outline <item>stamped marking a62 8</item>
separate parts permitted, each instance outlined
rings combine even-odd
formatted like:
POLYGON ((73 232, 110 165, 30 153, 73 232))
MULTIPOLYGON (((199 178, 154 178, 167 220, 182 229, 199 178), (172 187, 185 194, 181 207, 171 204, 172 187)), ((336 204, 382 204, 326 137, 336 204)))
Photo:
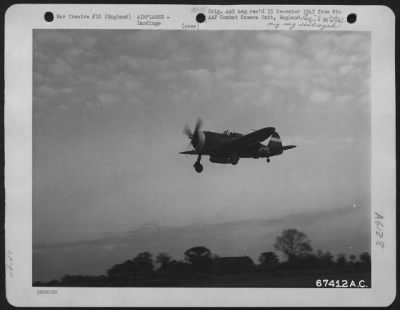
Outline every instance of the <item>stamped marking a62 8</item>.
POLYGON ((384 226, 383 222, 384 218, 383 216, 376 212, 374 212, 375 216, 375 230, 377 238, 376 243, 377 246, 383 248, 384 248, 384 232, 383 230, 384 226))

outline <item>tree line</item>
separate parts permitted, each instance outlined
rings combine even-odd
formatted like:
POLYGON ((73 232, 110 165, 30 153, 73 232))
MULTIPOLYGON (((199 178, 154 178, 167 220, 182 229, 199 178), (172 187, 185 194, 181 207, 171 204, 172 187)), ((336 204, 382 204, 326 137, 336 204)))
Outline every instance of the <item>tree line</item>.
POLYGON ((107 270, 107 275, 99 276, 66 275, 59 281, 55 280, 45 283, 35 281, 34 285, 78 285, 83 284, 88 285, 120 283, 125 282, 136 282, 152 284, 157 279, 185 279, 207 275, 246 274, 273 274, 278 275, 282 272, 318 270, 364 271, 370 272, 371 264, 371 259, 368 252, 361 253, 358 257, 354 255, 339 254, 335 257, 330 252, 321 250, 313 251, 310 240, 306 234, 295 229, 286 229, 275 239, 274 249, 280 253, 283 260, 273 251, 267 251, 260 254, 256 264, 249 256, 233 257, 221 257, 213 253, 206 246, 196 246, 184 251, 184 260, 176 260, 167 253, 163 252, 154 257, 150 252, 143 252, 138 254, 133 258, 113 266, 107 270))

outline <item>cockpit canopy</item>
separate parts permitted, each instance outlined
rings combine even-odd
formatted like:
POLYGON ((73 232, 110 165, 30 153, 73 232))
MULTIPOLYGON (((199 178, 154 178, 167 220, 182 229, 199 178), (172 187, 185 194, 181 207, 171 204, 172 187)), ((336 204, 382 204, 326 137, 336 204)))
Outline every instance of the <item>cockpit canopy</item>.
POLYGON ((230 130, 226 130, 222 133, 225 135, 230 136, 234 136, 238 137, 243 135, 242 134, 229 131, 230 130))

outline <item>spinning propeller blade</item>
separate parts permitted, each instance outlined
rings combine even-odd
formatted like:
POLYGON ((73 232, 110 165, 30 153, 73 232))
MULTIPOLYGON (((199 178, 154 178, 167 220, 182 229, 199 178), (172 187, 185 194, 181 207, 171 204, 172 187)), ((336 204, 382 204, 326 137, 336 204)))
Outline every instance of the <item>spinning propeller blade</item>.
POLYGON ((191 143, 193 147, 195 147, 199 139, 198 134, 201 128, 203 122, 201 118, 198 118, 193 132, 191 130, 188 125, 185 125, 183 131, 184 134, 188 136, 191 141, 189 142, 191 143))
POLYGON ((183 133, 186 135, 190 138, 192 137, 192 133, 188 125, 187 124, 184 126, 183 133))
POLYGON ((194 135, 198 134, 197 133, 200 129, 202 125, 202 120, 203 119, 199 118, 198 119, 195 126, 194 135))

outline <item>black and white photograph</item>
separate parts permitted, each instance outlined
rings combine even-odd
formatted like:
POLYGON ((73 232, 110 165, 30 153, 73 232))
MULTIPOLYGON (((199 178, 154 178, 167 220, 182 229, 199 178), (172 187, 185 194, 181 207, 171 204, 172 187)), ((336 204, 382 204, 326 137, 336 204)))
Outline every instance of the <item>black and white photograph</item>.
POLYGON ((5 253, 6 297, 10 305, 26 307, 264 307, 389 306, 396 295, 396 144, 394 13, 385 6, 233 5, 106 5, 22 4, 8 8, 5 17, 5 253))
POLYGON ((370 32, 204 31, 200 32, 128 30, 34 30, 33 38, 33 286, 244 287, 315 287, 317 279, 339 280, 363 288, 371 285, 370 226, 370 32))

